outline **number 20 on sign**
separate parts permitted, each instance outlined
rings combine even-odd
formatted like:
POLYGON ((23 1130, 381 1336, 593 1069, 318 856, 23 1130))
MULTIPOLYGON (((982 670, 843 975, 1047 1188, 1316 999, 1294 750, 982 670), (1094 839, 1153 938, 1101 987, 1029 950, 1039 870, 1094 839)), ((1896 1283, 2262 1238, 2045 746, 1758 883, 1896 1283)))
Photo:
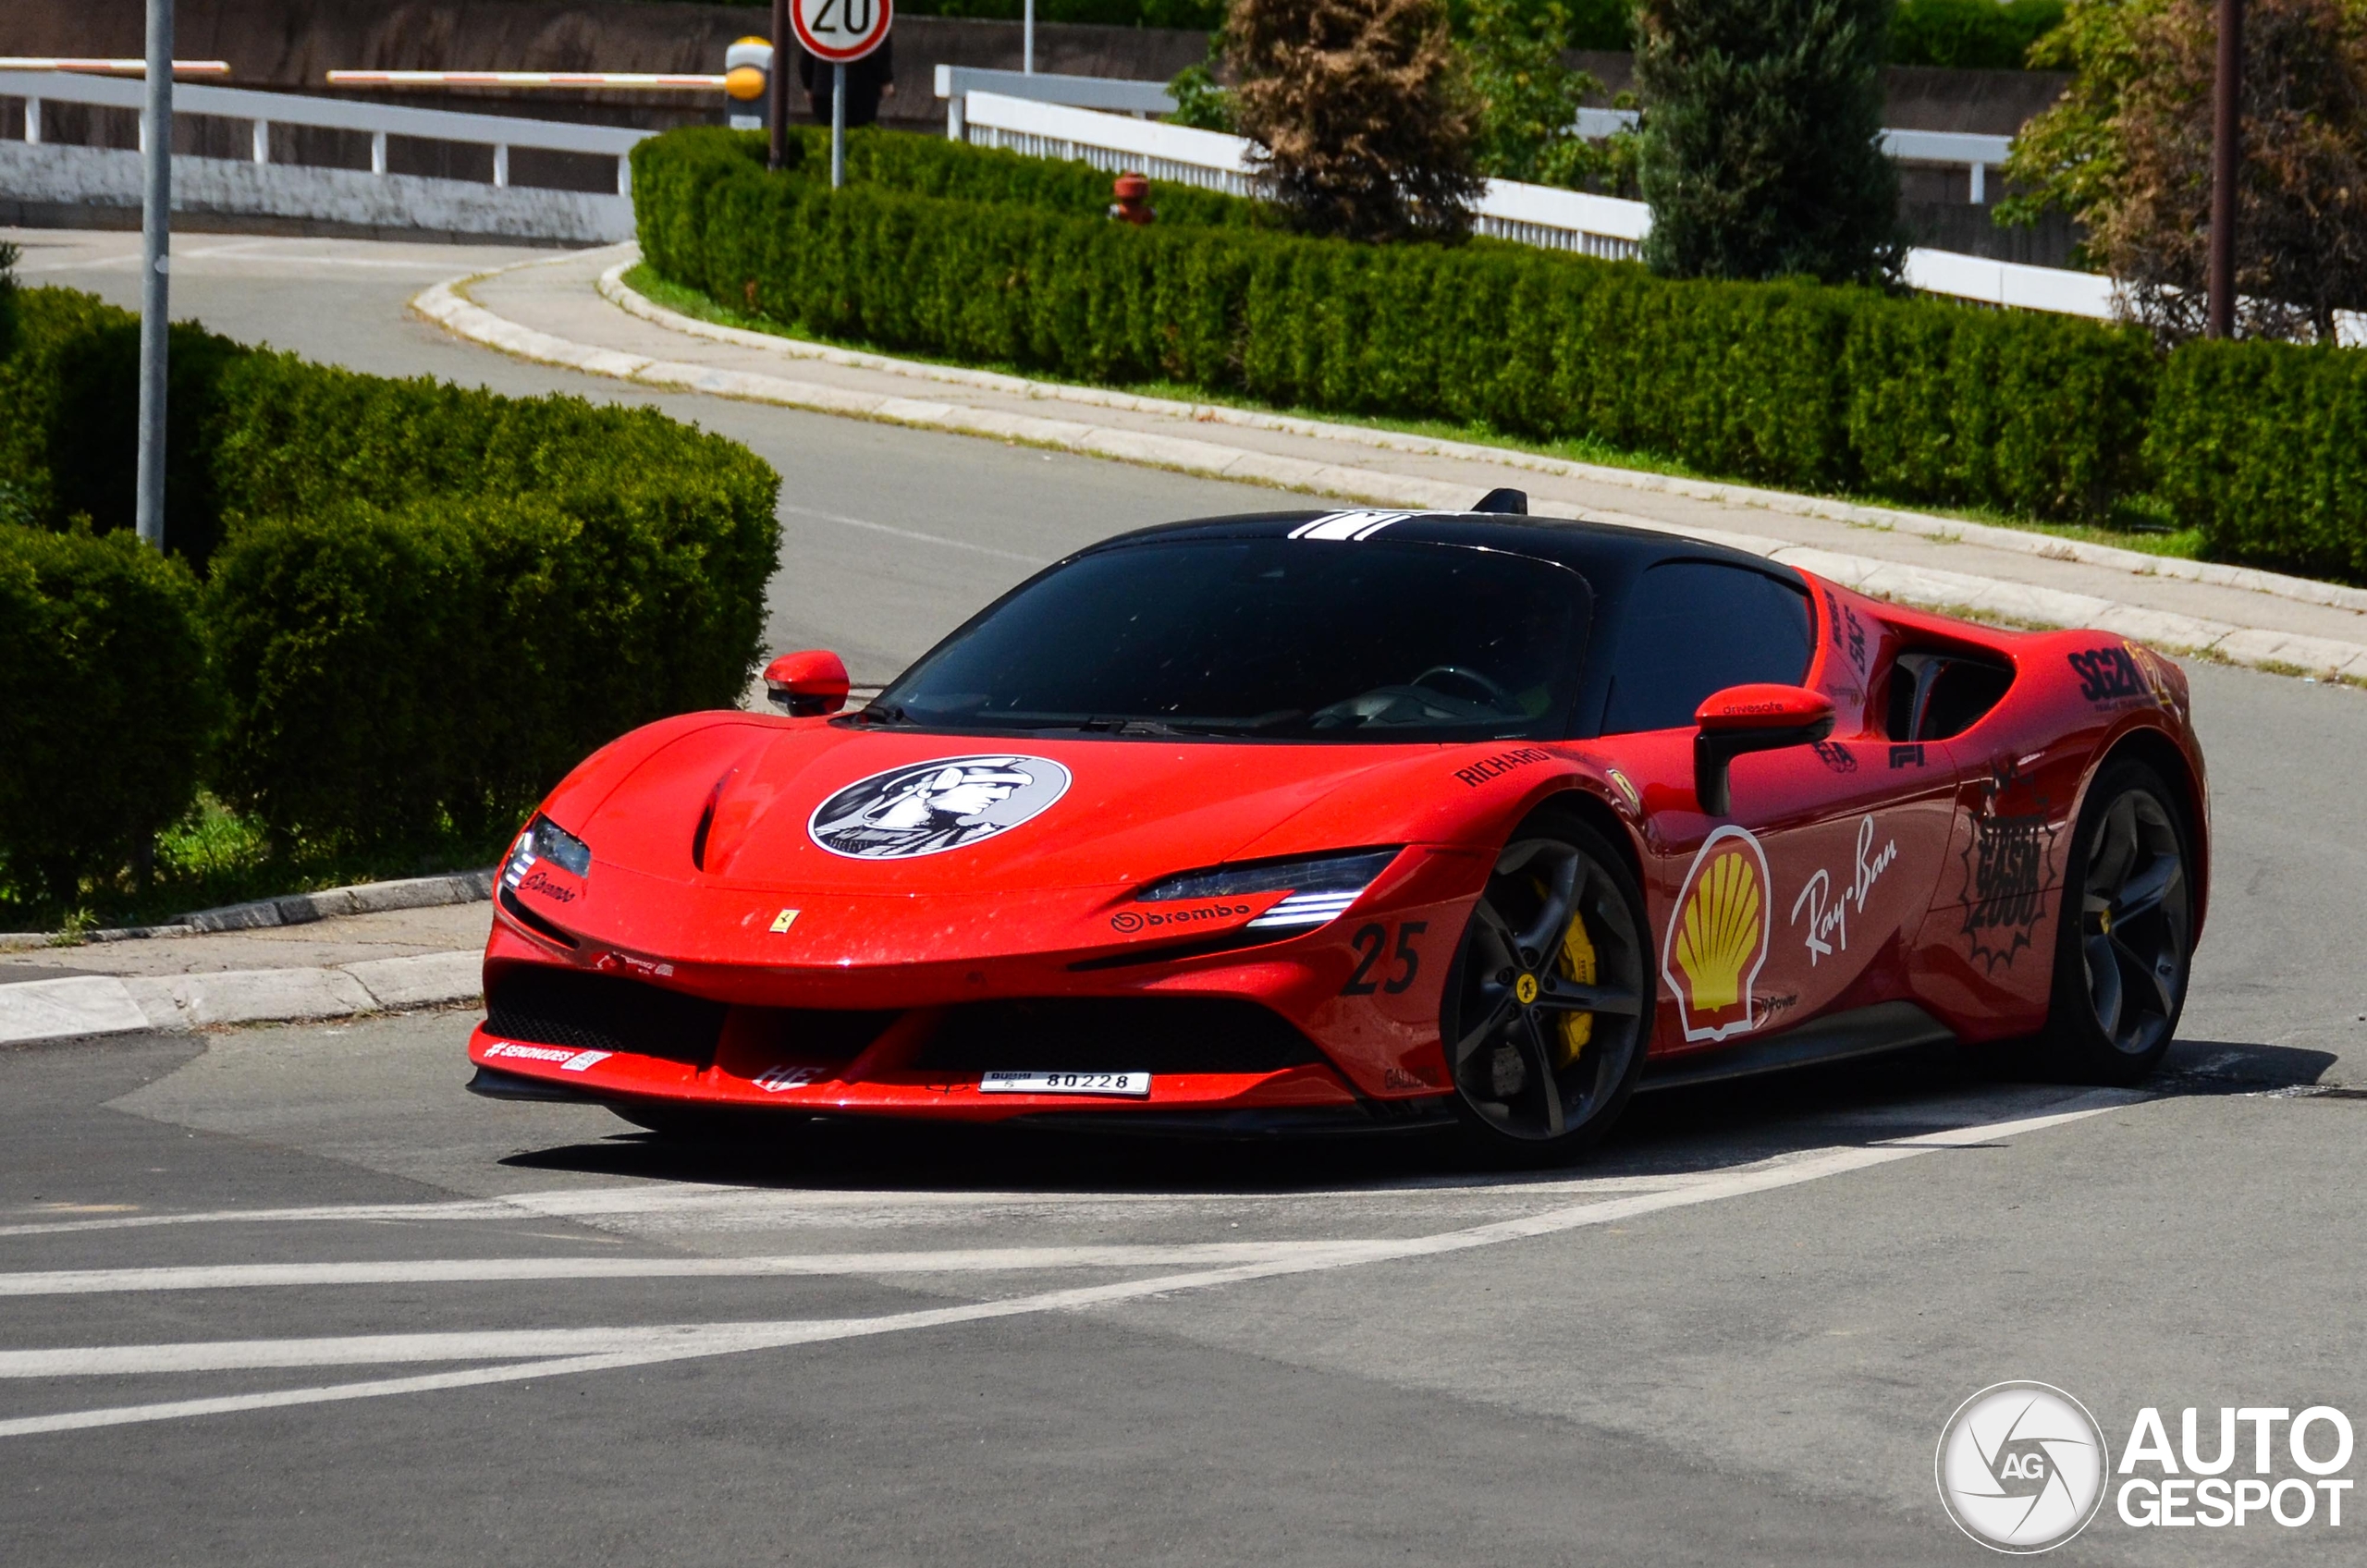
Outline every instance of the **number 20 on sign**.
POLYGON ((887 38, 892 18, 892 0, 795 0, 791 12, 793 31, 800 43, 819 60, 842 65, 872 54, 887 38))

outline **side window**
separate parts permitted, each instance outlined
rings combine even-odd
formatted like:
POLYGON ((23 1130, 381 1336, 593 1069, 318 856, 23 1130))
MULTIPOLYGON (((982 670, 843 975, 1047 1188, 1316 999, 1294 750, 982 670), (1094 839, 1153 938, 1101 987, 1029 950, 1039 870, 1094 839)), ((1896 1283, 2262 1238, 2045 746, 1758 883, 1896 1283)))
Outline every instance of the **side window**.
POLYGON ((1674 561, 1653 566, 1639 578, 1624 615, 1604 732, 1618 733, 1691 726, 1699 703, 1720 689, 1748 682, 1795 683, 1805 678, 1813 652, 1810 608, 1804 592, 1765 573, 1715 562, 1674 561))

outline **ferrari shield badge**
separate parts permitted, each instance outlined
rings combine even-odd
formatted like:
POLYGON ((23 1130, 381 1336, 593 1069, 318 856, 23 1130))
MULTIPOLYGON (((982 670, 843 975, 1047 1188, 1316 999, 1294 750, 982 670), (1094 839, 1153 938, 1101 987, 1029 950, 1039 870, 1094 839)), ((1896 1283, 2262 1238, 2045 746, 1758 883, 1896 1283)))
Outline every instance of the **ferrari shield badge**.
POLYGON ((877 774, 843 788, 823 802, 809 819, 809 835, 823 850, 843 856, 876 860, 913 858, 968 847, 1027 822, 1061 800, 1072 782, 1068 770, 1056 761, 1025 755, 990 754, 935 759, 877 774))
POLYGON ((1755 1022, 1754 985, 1768 952, 1772 920, 1766 860, 1757 839, 1746 829, 1728 825, 1714 831, 1701 847, 1681 888, 1664 942, 1662 974, 1680 1005, 1685 1039, 1714 1042, 1749 1030, 1755 1022))

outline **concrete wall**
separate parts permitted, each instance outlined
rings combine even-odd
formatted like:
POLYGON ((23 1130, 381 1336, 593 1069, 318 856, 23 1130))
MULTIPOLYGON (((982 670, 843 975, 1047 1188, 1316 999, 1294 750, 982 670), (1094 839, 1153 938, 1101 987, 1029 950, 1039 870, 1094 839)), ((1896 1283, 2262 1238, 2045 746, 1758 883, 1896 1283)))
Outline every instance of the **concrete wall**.
MULTIPOLYGON (((464 181, 176 155, 172 163, 175 214, 235 222, 239 228, 408 238, 496 239, 595 245, 632 237, 632 203, 622 196, 501 187, 464 181)), ((137 227, 142 193, 141 157, 131 151, 0 141, 0 225, 137 227)))

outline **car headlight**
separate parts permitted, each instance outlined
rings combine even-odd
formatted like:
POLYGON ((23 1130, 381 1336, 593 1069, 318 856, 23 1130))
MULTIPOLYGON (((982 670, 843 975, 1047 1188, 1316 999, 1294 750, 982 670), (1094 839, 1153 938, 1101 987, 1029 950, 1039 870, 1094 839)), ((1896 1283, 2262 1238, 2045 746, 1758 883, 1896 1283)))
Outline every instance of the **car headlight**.
POLYGON ((1249 928, 1303 927, 1321 925, 1343 913, 1398 855, 1397 846, 1222 865, 1173 875, 1147 886, 1135 895, 1138 902, 1205 899, 1282 891, 1287 895, 1247 925, 1249 928))
POLYGON ((588 844, 539 815, 533 818, 517 841, 504 869, 503 881, 514 888, 539 859, 547 859, 580 879, 588 877, 592 857, 588 844))

